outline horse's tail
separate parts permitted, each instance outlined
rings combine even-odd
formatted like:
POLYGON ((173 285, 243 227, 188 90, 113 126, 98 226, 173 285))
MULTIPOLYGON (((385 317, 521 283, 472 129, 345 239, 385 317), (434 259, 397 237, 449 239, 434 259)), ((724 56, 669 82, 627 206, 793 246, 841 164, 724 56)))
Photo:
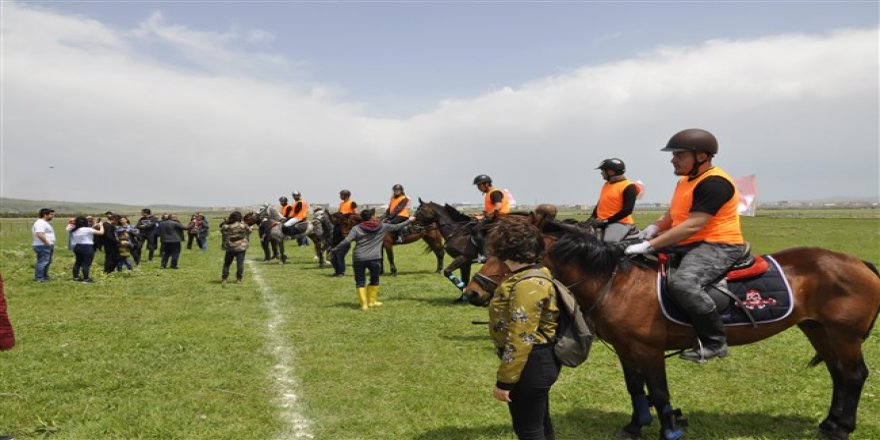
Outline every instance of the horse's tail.
MULTIPOLYGON (((880 316, 880 308, 875 313, 875 315, 867 331, 863 337, 863 340, 866 340, 870 335, 877 321, 878 316, 880 316)), ((863 264, 879 278, 880 278, 880 272, 877 267, 873 263, 863 260, 862 259, 863 264)), ((817 353, 808 364, 808 367, 814 367, 820 363, 822 363, 824 359, 817 353)))

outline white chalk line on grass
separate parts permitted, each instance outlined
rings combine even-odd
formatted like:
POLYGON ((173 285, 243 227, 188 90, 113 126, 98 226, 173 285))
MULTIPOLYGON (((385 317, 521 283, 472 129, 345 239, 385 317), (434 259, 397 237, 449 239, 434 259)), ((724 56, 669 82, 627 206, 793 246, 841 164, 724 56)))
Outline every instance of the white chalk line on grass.
POLYGON ((257 265, 250 260, 246 261, 260 290, 264 304, 269 312, 269 318, 267 324, 267 334, 269 349, 275 357, 276 364, 272 371, 272 378, 276 385, 282 412, 282 418, 287 426, 277 437, 279 439, 310 439, 315 438, 310 431, 310 422, 299 411, 297 388, 297 383, 293 376, 293 353, 281 333, 284 322, 284 317, 280 310, 276 297, 263 279, 257 265))

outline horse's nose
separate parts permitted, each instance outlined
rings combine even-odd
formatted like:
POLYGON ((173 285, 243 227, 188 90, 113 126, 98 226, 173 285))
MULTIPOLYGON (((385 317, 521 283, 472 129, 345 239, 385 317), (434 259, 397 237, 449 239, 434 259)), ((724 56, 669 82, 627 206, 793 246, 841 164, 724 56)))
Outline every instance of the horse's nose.
POLYGON ((464 293, 468 300, 471 305, 478 306, 483 306, 487 304, 485 303, 481 297, 480 293, 474 289, 467 289, 464 293))

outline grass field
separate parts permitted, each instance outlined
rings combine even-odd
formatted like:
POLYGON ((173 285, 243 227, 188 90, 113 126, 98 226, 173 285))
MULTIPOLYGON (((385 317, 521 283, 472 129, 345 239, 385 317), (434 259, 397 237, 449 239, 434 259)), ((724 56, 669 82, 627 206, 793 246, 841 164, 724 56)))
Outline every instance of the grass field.
MULTIPOLYGON (((49 284, 34 284, 29 229, 32 219, 1 219, 0 224, 0 265, 18 345, 13 351, 0 353, 0 432, 20 439, 43 438, 72 439, 262 439, 274 438, 442 440, 446 439, 513 439, 506 408, 491 398, 496 362, 485 327, 470 323, 487 319, 486 309, 449 304, 456 295, 449 282, 432 272, 434 263, 419 244, 395 248, 400 276, 381 280, 383 307, 365 312, 357 310, 352 278, 331 278, 332 269, 318 269, 310 248, 287 247, 292 264, 264 263, 259 245, 250 249, 244 284, 224 287, 219 283, 222 256, 217 233, 212 233, 209 252, 183 250, 180 271, 160 270, 156 262, 143 264, 131 274, 98 275, 93 286, 67 281, 74 257, 67 249, 62 219, 53 222, 60 235, 49 284)), ((690 421, 688 439, 808 439, 830 405, 831 381, 824 367, 806 368, 813 351, 799 330, 791 330, 761 343, 733 348, 730 357, 701 366, 670 359, 667 369, 674 407, 681 407, 690 421)), ((597 342, 588 363, 576 369, 566 369, 552 392, 552 412, 559 439, 607 439, 629 419, 629 401, 615 354, 597 342)), ((800 245, 820 246, 851 253, 876 264, 880 262, 880 219, 876 210, 858 211, 782 211, 743 220, 745 233, 757 254, 800 245)), ((880 439, 880 333, 876 327, 864 347, 871 375, 864 389, 855 439, 880 439)), ((656 216, 650 212, 636 216, 642 226, 656 216)), ((643 432, 656 439, 657 422, 643 432)))

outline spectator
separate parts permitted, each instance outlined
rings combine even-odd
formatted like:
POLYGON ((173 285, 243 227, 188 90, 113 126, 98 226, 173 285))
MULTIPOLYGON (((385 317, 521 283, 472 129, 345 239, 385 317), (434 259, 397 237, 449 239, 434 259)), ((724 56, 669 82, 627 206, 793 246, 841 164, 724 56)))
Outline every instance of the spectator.
POLYGON ((157 248, 158 234, 158 225, 159 221, 157 217, 151 214, 151 210, 145 207, 141 212, 142 216, 136 225, 139 232, 139 241, 137 246, 138 250, 135 254, 135 263, 139 265, 142 254, 143 245, 146 244, 148 249, 148 262, 152 261, 154 253, 157 248))
POLYGON ((121 271, 124 266, 130 271, 134 268, 128 258, 136 252, 137 230, 135 227, 131 226, 127 216, 119 216, 118 220, 118 224, 116 228, 117 240, 119 248, 119 257, 116 270, 121 271))
POLYGON ((245 253, 249 245, 249 238, 252 228, 243 221, 241 212, 235 211, 230 214, 228 219, 220 226, 223 238, 222 244, 226 252, 223 266, 221 283, 225 285, 229 275, 229 271, 232 261, 236 260, 236 283, 241 285, 243 277, 245 253))
POLYGON ((4 286, 2 274, 0 274, 0 351, 9 350, 15 346, 15 337, 12 325, 8 317, 4 291, 4 286))
POLYGON ((343 249, 348 249, 349 243, 353 242, 357 243, 353 255, 353 261, 352 265, 354 272, 357 293, 361 310, 382 305, 378 300, 380 274, 382 270, 382 251, 383 241, 386 234, 401 229, 413 221, 414 217, 409 218, 403 222, 398 224, 382 223, 374 218, 375 210, 371 209, 364 209, 360 214, 362 222, 352 228, 346 237, 337 245, 331 249, 331 253, 335 253, 343 249), (368 268, 370 272, 370 279, 369 286, 366 286, 366 272, 368 268))
POLYGON ((170 258, 170 269, 178 269, 178 262, 181 250, 181 245, 183 238, 183 231, 188 231, 192 226, 184 226, 180 223, 176 214, 169 214, 168 219, 159 223, 159 233, 162 241, 161 258, 161 268, 166 269, 170 258))
POLYGON ((99 241, 103 243, 103 250, 105 257, 103 270, 105 274, 110 274, 115 271, 120 257, 119 252, 119 246, 116 235, 117 216, 113 213, 109 211, 105 213, 107 219, 103 223, 104 234, 99 241))
POLYGON ((193 214, 190 219, 189 228, 187 232, 187 249, 190 250, 192 249, 192 244, 194 240, 197 242, 197 246, 201 248, 201 244, 199 241, 199 234, 201 227, 201 221, 198 214, 193 214))
POLYGON ((70 232, 74 248, 75 261, 73 266, 72 281, 80 281, 88 283, 94 282, 90 276, 90 271, 93 261, 95 253, 94 244, 94 236, 102 236, 104 232, 103 226, 100 222, 90 223, 86 217, 81 216, 74 218, 74 224, 70 232), (83 277, 79 278, 81 270, 83 277))
POLYGON ((203 252, 207 252, 207 242, 209 231, 209 222, 207 218, 199 213, 195 214, 197 215, 201 222, 201 227, 198 234, 199 245, 203 252))
POLYGON ((40 282, 44 282, 49 281, 49 268, 51 264, 54 251, 54 247, 56 239, 54 231, 49 222, 54 218, 54 210, 47 208, 43 208, 38 212, 39 217, 32 226, 32 242, 33 248, 36 254, 35 281, 40 282))

